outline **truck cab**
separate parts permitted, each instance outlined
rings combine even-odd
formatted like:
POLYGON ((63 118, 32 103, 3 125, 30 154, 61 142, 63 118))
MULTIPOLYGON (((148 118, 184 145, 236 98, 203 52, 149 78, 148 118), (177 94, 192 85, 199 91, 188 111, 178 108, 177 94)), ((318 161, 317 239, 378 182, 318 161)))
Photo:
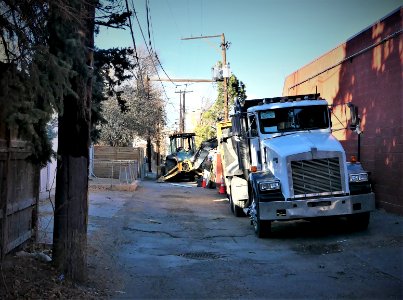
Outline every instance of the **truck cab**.
POLYGON ((317 95, 304 95, 286 98, 270 98, 241 101, 236 101, 231 126, 222 129, 221 146, 223 158, 223 166, 231 208, 236 216, 248 213, 256 234, 260 237, 269 235, 272 221, 313 218, 331 216, 344 216, 355 226, 362 228, 368 227, 369 213, 375 206, 375 198, 372 192, 368 174, 358 162, 353 163, 347 162, 345 152, 341 144, 332 134, 330 113, 327 101, 317 98, 317 95))

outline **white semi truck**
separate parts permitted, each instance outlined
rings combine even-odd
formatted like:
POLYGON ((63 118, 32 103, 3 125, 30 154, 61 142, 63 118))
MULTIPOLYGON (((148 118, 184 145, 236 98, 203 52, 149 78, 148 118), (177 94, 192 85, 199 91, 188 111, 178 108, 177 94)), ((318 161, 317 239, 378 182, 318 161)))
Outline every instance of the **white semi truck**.
MULTIPOLYGON (((224 122, 219 125, 219 145, 222 156, 223 174, 232 211, 237 216, 248 214, 257 237, 264 237, 270 235, 272 222, 276 221, 336 216, 346 217, 349 224, 359 229, 367 228, 371 211, 375 209, 375 199, 369 179, 369 175, 358 161, 346 161, 346 154, 341 144, 332 134, 330 110, 327 102, 316 94, 289 97, 285 99, 281 97, 240 101, 236 100, 231 122, 224 122)), ((352 110, 352 122, 357 122, 356 110, 352 110)), ((360 125, 352 123, 349 127, 356 127, 360 125)))

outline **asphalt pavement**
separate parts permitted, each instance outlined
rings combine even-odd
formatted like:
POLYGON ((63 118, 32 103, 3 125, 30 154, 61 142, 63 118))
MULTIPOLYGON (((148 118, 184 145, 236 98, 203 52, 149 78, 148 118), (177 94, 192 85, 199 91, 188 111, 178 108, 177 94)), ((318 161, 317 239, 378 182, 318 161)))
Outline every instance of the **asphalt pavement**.
POLYGON ((258 239, 254 234, 248 218, 236 218, 230 213, 228 201, 215 190, 199 188, 193 183, 160 183, 145 180, 141 182, 133 195, 114 200, 109 217, 99 216, 89 218, 102 233, 102 241, 109 244, 107 252, 112 253, 115 268, 111 274, 116 274, 116 292, 113 297, 128 299, 273 299, 293 298, 314 299, 343 298, 402 299, 402 280, 403 218, 379 210, 373 213, 369 229, 362 232, 352 232, 343 220, 309 222, 305 221, 274 223, 272 238, 258 239))
POLYGON ((201 188, 190 182, 159 183, 152 174, 138 183, 135 191, 95 189, 90 192, 88 239, 89 247, 89 266, 91 273, 109 289, 111 298, 122 299, 282 299, 286 298, 301 299, 357 299, 403 299, 403 217, 377 210, 372 213, 368 230, 357 232, 351 231, 344 220, 299 221, 274 223, 272 238, 258 239, 254 234, 248 218, 236 218, 231 214, 227 199, 216 190, 201 188))

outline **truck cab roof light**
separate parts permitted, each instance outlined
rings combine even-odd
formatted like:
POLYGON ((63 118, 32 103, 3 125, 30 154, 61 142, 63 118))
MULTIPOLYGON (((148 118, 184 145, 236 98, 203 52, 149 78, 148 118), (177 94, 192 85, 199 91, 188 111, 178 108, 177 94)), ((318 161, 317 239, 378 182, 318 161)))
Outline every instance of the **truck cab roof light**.
POLYGON ((354 155, 353 154, 350 158, 350 162, 354 164, 355 163, 357 163, 357 157, 354 155))
POLYGON ((257 172, 257 166, 251 166, 250 169, 251 172, 257 172))

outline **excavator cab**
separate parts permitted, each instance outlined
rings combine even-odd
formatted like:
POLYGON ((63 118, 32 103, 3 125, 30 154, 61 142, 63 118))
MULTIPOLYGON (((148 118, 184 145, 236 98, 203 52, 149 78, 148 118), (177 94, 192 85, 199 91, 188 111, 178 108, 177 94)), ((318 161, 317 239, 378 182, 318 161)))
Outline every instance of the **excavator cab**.
POLYGON ((196 150, 195 133, 177 133, 170 136, 169 153, 165 160, 165 164, 161 166, 162 180, 178 180, 186 178, 192 180, 199 176, 203 175, 201 167, 210 150, 217 147, 217 139, 215 138, 203 142, 200 147, 196 150))
POLYGON ((179 134, 174 134, 169 137, 170 139, 169 154, 173 154, 177 153, 182 158, 187 158, 195 153, 195 134, 193 133, 183 133, 179 134))
POLYGON ((193 164, 196 151, 195 137, 195 133, 176 133, 169 136, 170 141, 169 146, 169 153, 165 159, 165 163, 161 169, 164 181, 170 179, 172 180, 181 178, 186 177, 193 179, 199 173, 194 168, 193 164))

